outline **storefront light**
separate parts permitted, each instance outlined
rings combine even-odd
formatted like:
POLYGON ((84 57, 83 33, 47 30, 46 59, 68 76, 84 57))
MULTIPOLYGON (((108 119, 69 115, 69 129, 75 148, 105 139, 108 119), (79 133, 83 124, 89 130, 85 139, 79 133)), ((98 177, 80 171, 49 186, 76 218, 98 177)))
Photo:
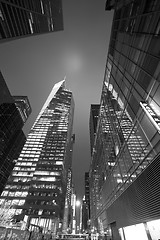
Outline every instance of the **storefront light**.
POLYGON ((148 240, 147 234, 146 233, 145 228, 143 223, 139 224, 138 224, 126 227, 124 229, 125 240, 143 240, 141 239, 145 240, 148 240))
POLYGON ((156 220, 147 222, 148 229, 150 233, 152 240, 156 240, 159 239, 160 233, 160 219, 156 220))

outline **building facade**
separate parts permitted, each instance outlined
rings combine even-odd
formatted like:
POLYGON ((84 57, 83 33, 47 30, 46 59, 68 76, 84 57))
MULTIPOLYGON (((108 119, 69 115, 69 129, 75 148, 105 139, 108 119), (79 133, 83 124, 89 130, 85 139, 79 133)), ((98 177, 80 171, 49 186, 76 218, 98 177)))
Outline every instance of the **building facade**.
POLYGON ((31 107, 27 96, 13 96, 14 102, 16 106, 16 107, 18 110, 24 123, 25 123, 31 113, 31 107))
POLYGON ((99 114, 100 104, 91 104, 90 111, 89 128, 90 126, 90 144, 91 154, 92 156, 93 147, 96 134, 97 125, 98 119, 99 114))
POLYGON ((89 178, 89 172, 85 172, 85 200, 88 206, 88 218, 90 218, 90 193, 89 178))
POLYGON ((85 182, 84 180, 85 186, 84 185, 85 189, 85 194, 83 198, 82 205, 82 232, 89 232, 90 228, 89 226, 90 220, 90 194, 89 179, 89 172, 85 172, 85 182))
POLYGON ((72 200, 73 186, 73 182, 72 165, 72 160, 73 148, 75 141, 75 134, 73 134, 71 140, 70 148, 69 161, 68 171, 67 180, 67 187, 65 201, 64 217, 63 220, 63 228, 62 232, 65 234, 66 233, 71 233, 72 231, 72 225, 73 213, 72 200))
POLYGON ((159 202, 160 192, 159 179, 160 157, 159 153, 160 145, 160 51, 160 2, 155 0, 145 1, 140 0, 116 1, 112 0, 106 2, 106 10, 114 9, 114 15, 103 86, 101 97, 100 110, 97 128, 97 132, 90 166, 91 202, 91 217, 92 227, 94 227, 101 233, 106 233, 110 239, 118 240, 121 239, 129 240, 133 239, 154 240, 160 238, 160 206, 159 202))
POLYGON ((11 175, 1 196, 1 207, 4 203, 9 206, 16 221, 25 221, 25 227, 30 230, 39 231, 40 228, 45 234, 49 231, 56 233, 57 229, 62 230, 63 217, 64 211, 65 199, 67 188, 67 184, 68 170, 71 166, 71 162, 72 130, 73 121, 74 103, 71 91, 65 89, 65 80, 55 84, 52 90, 40 112, 31 129, 21 153, 11 175))
POLYGON ((26 139, 25 135, 22 130, 23 124, 23 122, 17 109, 14 103, 4 103, 0 105, 0 157, 0 193, 2 193, 8 178, 12 171, 15 164, 16 159, 17 160, 22 149, 26 139))
MULTIPOLYGON (((22 130, 24 123, 23 119, 15 104, 14 99, 11 95, 9 90, 1 73, 0 74, 0 193, 2 193, 8 178, 12 171, 16 161, 17 160, 26 140, 26 136, 22 130)), ((31 111, 30 104, 28 108, 29 112, 27 116, 26 117, 26 121, 31 111)), ((18 97, 19 99, 24 97, 18 97)), ((24 106, 24 110, 25 112, 25 108, 24 106)), ((29 100, 28 103, 29 105, 29 100)))
POLYGON ((52 32, 56 31, 63 30, 62 2, 61 0, 28 0, 14 1, 0 0, 0 42, 11 40, 23 37, 36 35, 39 34, 52 32))

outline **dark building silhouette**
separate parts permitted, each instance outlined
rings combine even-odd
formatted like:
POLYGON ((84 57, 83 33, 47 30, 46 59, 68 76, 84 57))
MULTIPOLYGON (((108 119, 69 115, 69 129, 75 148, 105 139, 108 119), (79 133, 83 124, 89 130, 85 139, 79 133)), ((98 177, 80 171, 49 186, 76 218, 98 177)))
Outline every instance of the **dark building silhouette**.
POLYGON ((0 179, 1 177, 0 184, 0 192, 2 192, 6 182, 14 166, 15 162, 19 155, 21 151, 26 139, 25 135, 22 130, 23 124, 23 122, 16 107, 14 103, 4 103, 0 105, 0 179))
POLYGON ((0 73, 0 104, 7 103, 5 102, 9 103, 13 103, 14 102, 10 92, 4 79, 1 72, 0 73))
POLYGON ((67 178, 69 176, 71 165, 71 160, 74 136, 72 136, 73 117, 74 109, 73 93, 65 88, 65 79, 55 85, 43 106, 29 133, 25 144, 17 161, 0 199, 1 207, 5 204, 8 204, 13 214, 16 221, 22 221, 21 224, 27 223, 24 227, 28 227, 31 230, 37 231, 41 227, 44 233, 51 231, 56 234, 57 231, 62 231, 62 227, 64 218, 64 211, 66 195, 68 200, 70 192, 67 188, 71 186, 67 178), (11 201, 8 203, 8 199, 11 201))
POLYGON ((36 35, 39 34, 52 32, 56 31, 63 30, 62 2, 61 0, 26 0, 14 1, 0 0, 0 43, 7 40, 11 40, 23 37, 36 35))
MULTIPOLYGON (((22 130, 22 128, 24 124, 23 120, 17 108, 13 98, 10 93, 1 73, 0 74, 0 193, 2 192, 9 176, 22 149, 26 139, 25 135, 22 130)), ((31 113, 31 108, 30 111, 31 113)))
POLYGON ((100 233, 108 235, 108 238, 116 240, 123 239, 127 240, 134 239, 160 239, 160 206, 159 202, 160 196, 160 120, 160 1, 152 0, 132 0, 124 1, 120 0, 114 1, 106 1, 106 10, 114 9, 114 15, 105 73, 101 97, 99 119, 98 118, 97 132, 94 144, 90 172, 91 223, 100 233))

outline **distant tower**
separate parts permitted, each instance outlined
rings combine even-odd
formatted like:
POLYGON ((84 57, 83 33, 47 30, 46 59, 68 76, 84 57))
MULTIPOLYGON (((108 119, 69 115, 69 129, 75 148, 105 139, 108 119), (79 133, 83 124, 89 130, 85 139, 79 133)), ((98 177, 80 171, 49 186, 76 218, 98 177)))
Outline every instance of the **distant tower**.
POLYGON ((4 190, 1 197, 1 203, 10 198, 10 205, 15 214, 14 218, 18 221, 25 219, 27 219, 26 225, 31 230, 37 230, 42 227, 44 233, 49 230, 55 233, 62 230, 62 226, 66 192, 67 194, 67 182, 68 172, 71 166, 72 133, 74 106, 72 92, 65 88, 65 81, 63 80, 55 85, 42 108, 29 133, 23 149, 4 190))
POLYGON ((85 201, 87 205, 88 211, 88 221, 90 218, 90 192, 89 177, 89 172, 86 172, 85 175, 85 201))
POLYGON ((92 154, 94 144, 95 136, 96 136, 96 132, 98 120, 99 111, 100 107, 100 104, 91 104, 90 111, 89 128, 90 126, 90 140, 91 156, 92 154))
MULTIPOLYGON (((1 73, 0 74, 0 193, 2 192, 9 176, 22 149, 26 139, 25 135, 22 130, 22 128, 24 124, 23 119, 19 112, 6 84, 1 73)), ((26 118, 26 120, 31 112, 30 104, 29 106, 29 112, 26 118)), ((19 97, 22 98, 24 97, 19 97)), ((29 105, 29 100, 28 103, 29 105)))
POLYGON ((73 185, 72 170, 72 160, 73 146, 75 142, 75 134, 73 134, 71 140, 70 150, 70 154, 68 155, 69 161, 69 165, 67 177, 67 187, 65 201, 64 217, 63 220, 63 233, 71 232, 72 228, 72 201, 71 203, 73 189, 73 185))
POLYGON ((72 207, 72 226, 71 224, 72 228, 72 234, 75 234, 76 232, 76 224, 77 226, 76 217, 76 193, 74 187, 72 189, 71 203, 72 207))
POLYGON ((88 231, 89 229, 88 224, 90 217, 90 195, 89 180, 89 172, 86 172, 85 175, 85 194, 83 198, 82 207, 82 230, 84 231, 88 231))
POLYGON ((41 0, 9 1, 4 1, 0 0, 0 30, 1 38, 0 42, 16 39, 23 37, 38 35, 39 34, 52 32, 56 31, 63 30, 63 26, 62 5, 62 0, 52 0, 54 1, 46 0, 41 0))

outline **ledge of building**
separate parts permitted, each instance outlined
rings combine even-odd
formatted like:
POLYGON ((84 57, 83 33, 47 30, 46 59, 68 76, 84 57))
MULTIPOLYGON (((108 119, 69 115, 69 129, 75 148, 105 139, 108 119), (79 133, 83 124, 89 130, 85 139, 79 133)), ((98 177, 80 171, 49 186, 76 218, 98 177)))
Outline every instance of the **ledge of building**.
POLYGON ((105 10, 109 10, 113 9, 115 4, 115 0, 108 0, 106 1, 105 10))

